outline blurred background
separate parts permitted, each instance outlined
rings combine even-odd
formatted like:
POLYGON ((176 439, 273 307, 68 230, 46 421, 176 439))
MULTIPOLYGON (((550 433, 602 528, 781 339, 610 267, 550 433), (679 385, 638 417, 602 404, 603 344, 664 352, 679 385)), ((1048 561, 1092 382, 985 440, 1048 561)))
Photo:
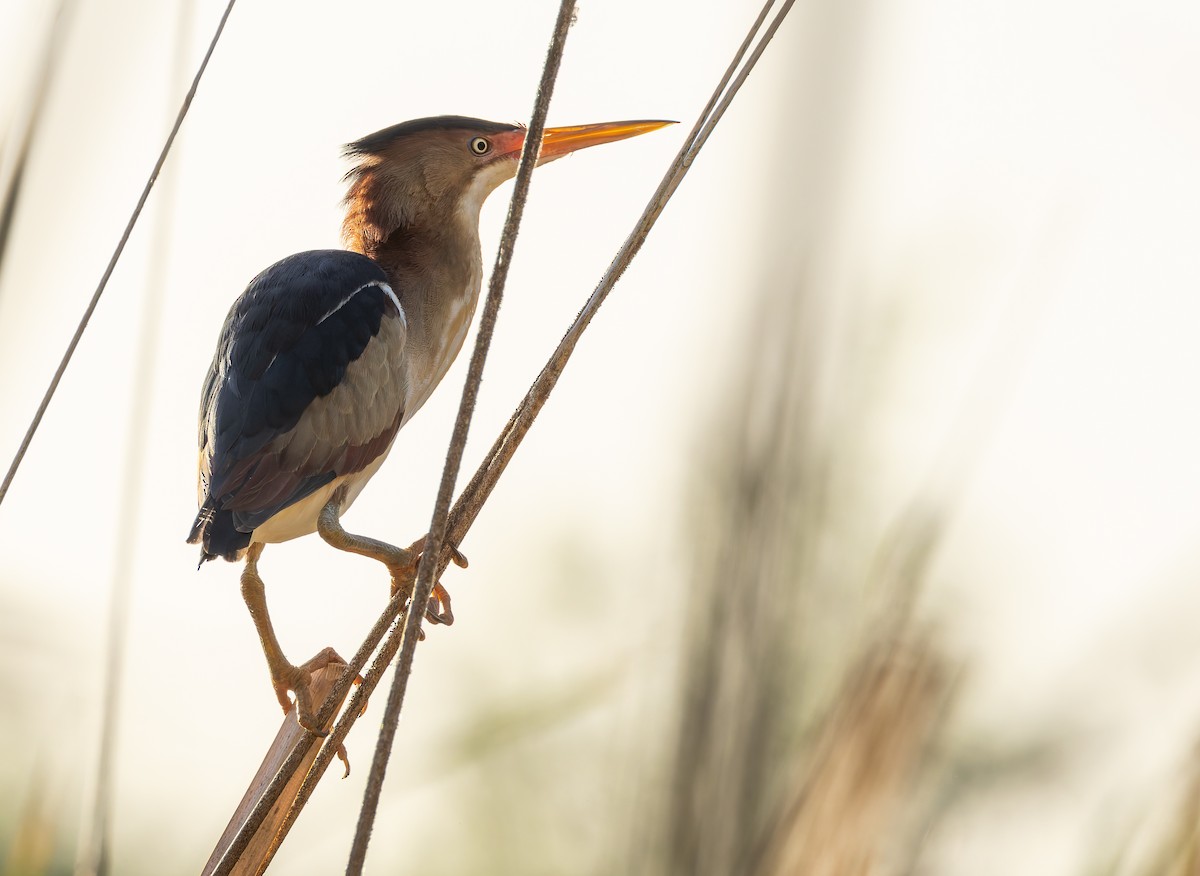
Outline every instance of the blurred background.
MULTIPOLYGON (((1133 874, 1198 872, 1200 699, 1200 413, 1200 6, 1186 2, 811 2, 798 3, 600 316, 463 547, 472 567, 446 574, 458 621, 420 646, 395 754, 422 760, 416 779, 390 773, 367 861, 371 872, 395 872, 402 851, 419 843, 424 874, 1133 874)), ((286 253, 338 244, 342 143, 403 119, 446 112, 512 121, 528 117, 557 4, 401 4, 244 1, 236 7, 169 162, 0 514, 0 861, 6 874, 73 873, 96 782, 107 627, 115 580, 128 592, 112 792, 112 873, 198 873, 274 734, 280 718, 232 564, 195 569, 195 419, 200 387, 224 313, 251 276, 286 253)), ((7 466, 139 192, 224 5, 214 0, 4 0, 0 15, 0 357, 0 459, 7 466)), ((465 464, 471 472, 625 236, 758 10, 743 3, 616 1, 580 4, 550 111, 551 125, 657 116, 685 125, 556 163, 536 175, 465 464)), ((261 566, 283 648, 298 661, 329 645, 351 655, 387 598, 383 572, 309 538, 268 549, 261 566)), ((466 364, 463 357, 346 519, 351 529, 406 544, 426 527, 466 364)), ((278 856, 273 873, 324 874, 344 868, 384 698, 348 737, 353 775, 324 781, 278 856)), ((490 264, 510 188, 484 207, 485 262, 490 264)))

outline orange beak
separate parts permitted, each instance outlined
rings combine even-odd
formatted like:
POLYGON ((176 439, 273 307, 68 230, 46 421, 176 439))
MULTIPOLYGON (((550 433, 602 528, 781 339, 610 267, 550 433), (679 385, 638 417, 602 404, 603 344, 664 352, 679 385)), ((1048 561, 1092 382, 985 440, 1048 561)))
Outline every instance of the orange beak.
POLYGON ((544 129, 539 165, 584 148, 614 142, 660 129, 676 123, 672 121, 656 120, 643 120, 639 121, 626 121, 550 128, 544 129))
MULTIPOLYGON (((551 128, 544 129, 539 164, 543 164, 583 148, 614 142, 659 129, 677 123, 673 121, 657 120, 613 122, 551 128)), ((496 138, 501 157, 517 157, 523 146, 526 131, 522 129, 496 138)))

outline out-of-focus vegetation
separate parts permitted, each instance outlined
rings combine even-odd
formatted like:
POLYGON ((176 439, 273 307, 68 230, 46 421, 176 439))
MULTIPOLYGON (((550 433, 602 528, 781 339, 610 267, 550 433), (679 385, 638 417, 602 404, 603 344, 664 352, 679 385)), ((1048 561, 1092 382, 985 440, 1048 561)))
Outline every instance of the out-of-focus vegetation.
MULTIPOLYGON (((986 249, 946 218, 914 220, 901 254, 870 261, 852 215, 879 182, 860 170, 869 147, 890 152, 897 145, 864 142, 890 108, 870 74, 895 47, 883 36, 899 26, 876 3, 823 1, 798 8, 774 111, 758 117, 730 115, 725 126, 759 125, 756 154, 727 154, 705 172, 733 175, 749 211, 713 211, 720 239, 751 224, 750 242, 719 257, 738 266, 738 284, 691 305, 723 314, 691 445, 678 447, 687 475, 643 545, 596 542, 582 513, 548 536, 519 529, 520 575, 485 582, 521 605, 522 637, 539 643, 516 677, 497 651, 461 658, 455 636, 470 636, 482 596, 459 582, 460 628, 435 633, 415 667, 418 679, 436 660, 457 661, 455 680, 410 707, 437 712, 414 738, 428 750, 427 767, 412 784, 389 782, 367 868, 386 873, 396 844, 424 844, 424 874, 687 874, 691 876, 995 873, 1038 854, 1040 835, 1063 827, 1055 813, 1087 807, 1090 827, 1060 872, 1085 876, 1181 876, 1199 872, 1200 778, 1191 751, 1172 752, 1178 774, 1106 786, 1100 803, 1070 797, 1068 777, 1105 769, 1103 716, 1074 714, 1072 698, 1040 706, 1011 700, 982 709, 971 602, 938 576, 938 559, 962 521, 964 494, 1002 420, 1006 380, 1019 380, 1025 341, 1039 331, 1037 315, 1021 309, 1032 285, 1054 306, 1054 280, 1042 262, 1068 261, 1072 228, 1031 205, 1032 250, 986 249), (1004 380, 979 379, 978 357, 959 354, 955 308, 1011 293, 1018 303, 996 337, 1004 380), (950 362, 936 426, 896 415, 929 404, 904 379, 914 360, 950 362), (975 858, 989 833, 1008 849, 1000 864, 975 858), (938 431, 931 460, 904 442, 927 429, 938 431), (610 574, 642 577, 623 590, 610 574), (612 554, 643 552, 614 565, 612 554)), ((0 858, 3 876, 68 873, 90 768, 91 650, 58 615, 14 601, 0 608, 0 740, 10 753, 0 767, 0 858), (47 747, 63 756, 43 765, 47 747)), ((118 789, 119 873, 157 875, 170 842, 160 829, 180 788, 165 785, 152 808, 118 789)), ((275 866, 282 873, 318 872, 348 845, 356 794, 322 788, 345 811, 342 825, 306 813, 275 866)), ((1118 12, 1051 3, 1051 11, 996 23, 1038 20, 1058 41, 1052 53, 1070 54, 1078 30, 1118 12), (1052 16, 1073 10, 1069 27, 1052 16)), ((182 814, 193 821, 181 857, 203 861, 202 835, 215 835, 227 812, 182 814)), ((964 136, 956 179, 1004 176, 1007 162, 978 160, 964 136)), ((990 111, 1014 123, 1036 95, 1028 88, 990 111)), ((1032 525, 999 509, 987 518, 999 529, 1032 525)), ((1162 662, 1162 672, 1192 673, 1188 654, 1162 662)), ((365 768, 370 738, 351 741, 352 762, 365 768)), ((1020 78, 1022 58, 981 78, 1020 78)), ((1158 722, 1163 705, 1137 699, 1147 724, 1158 722)), ((1167 96, 1157 91, 1135 102, 1149 114, 1167 96)), ((1138 471, 1151 450, 1113 461, 1138 471)), ((973 570, 983 582, 1004 576, 981 562, 973 570)), ((211 769, 240 770, 213 749, 211 769)), ((1030 602, 1020 616, 1036 627, 1040 607, 1030 602)), ((1092 674, 1093 657, 1083 654, 1075 674, 1092 674)), ((179 658, 141 650, 144 663, 179 658)), ((1045 487, 1033 481, 1012 487, 1024 495, 1045 487)), ((616 317, 604 344, 621 344, 616 317)), ((1071 326, 1087 327, 1088 310, 1081 308, 1071 326)), ((631 416, 624 429, 656 428, 631 416)), ((136 765, 135 744, 121 753, 136 765)))

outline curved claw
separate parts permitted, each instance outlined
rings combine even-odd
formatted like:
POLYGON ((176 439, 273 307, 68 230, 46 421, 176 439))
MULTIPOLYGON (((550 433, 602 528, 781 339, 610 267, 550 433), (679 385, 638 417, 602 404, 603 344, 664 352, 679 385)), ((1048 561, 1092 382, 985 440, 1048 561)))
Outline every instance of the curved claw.
MULTIPOLYGON (((454 620, 449 593, 439 582, 434 584, 429 603, 426 608, 425 617, 432 624, 451 625, 454 620)), ((428 534, 414 541, 407 550, 413 558, 412 566, 406 570, 411 577, 406 580, 407 588, 406 595, 411 596, 419 561, 424 552, 428 534)), ((453 543, 446 541, 442 547, 449 549, 452 561, 461 568, 468 568, 468 559, 453 543)), ((397 591, 397 579, 393 572, 393 596, 397 591)), ((424 640, 423 631, 419 639, 424 640)))
MULTIPOLYGON (((457 566, 464 569, 469 566, 469 562, 466 556, 459 550, 457 545, 447 539, 442 546, 443 550, 449 549, 452 562, 457 566)), ((425 550, 425 546, 429 536, 427 534, 422 536, 412 543, 408 549, 415 557, 414 564, 418 560, 425 550)))
POLYGON ((450 548, 452 561, 459 567, 465 569, 469 567, 469 562, 466 556, 452 543, 446 541, 446 546, 450 548))
POLYGON ((426 617, 431 623, 449 625, 453 624, 454 620, 449 592, 439 583, 435 583, 431 593, 431 597, 426 609, 426 617))

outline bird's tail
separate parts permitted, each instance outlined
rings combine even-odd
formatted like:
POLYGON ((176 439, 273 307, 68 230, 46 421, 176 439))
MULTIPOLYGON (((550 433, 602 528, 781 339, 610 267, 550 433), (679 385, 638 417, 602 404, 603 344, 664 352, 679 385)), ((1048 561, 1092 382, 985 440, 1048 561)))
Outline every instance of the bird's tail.
POLYGON ((209 496, 200 508, 187 539, 188 544, 199 544, 201 548, 200 564, 221 557, 231 562, 237 560, 250 543, 252 533, 240 531, 235 524, 233 512, 219 508, 214 500, 209 496))

